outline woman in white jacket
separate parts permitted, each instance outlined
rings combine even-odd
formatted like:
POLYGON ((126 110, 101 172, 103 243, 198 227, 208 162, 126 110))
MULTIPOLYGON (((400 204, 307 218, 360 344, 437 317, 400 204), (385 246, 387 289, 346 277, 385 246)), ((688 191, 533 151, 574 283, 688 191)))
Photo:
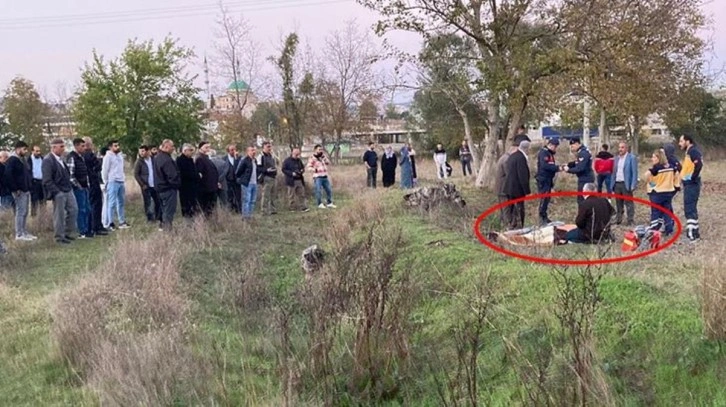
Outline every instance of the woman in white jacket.
POLYGON ((433 156, 434 161, 436 165, 438 179, 444 179, 448 178, 447 170, 446 166, 447 158, 446 150, 443 148, 442 144, 437 144, 437 146, 433 156))

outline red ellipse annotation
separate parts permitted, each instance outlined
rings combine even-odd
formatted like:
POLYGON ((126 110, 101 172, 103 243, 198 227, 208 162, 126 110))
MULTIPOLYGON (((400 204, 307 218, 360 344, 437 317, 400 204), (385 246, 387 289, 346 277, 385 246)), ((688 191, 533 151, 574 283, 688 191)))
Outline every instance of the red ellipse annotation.
POLYGON ((646 200, 626 195, 592 192, 586 193, 574 191, 562 191, 539 194, 534 194, 500 203, 491 207, 479 215, 474 224, 474 232, 480 242, 493 250, 505 255, 533 262, 554 265, 596 265, 629 261, 645 257, 665 249, 674 244, 682 233, 682 224, 679 218, 672 212, 661 206, 646 200), (496 245, 483 236, 480 230, 481 223, 489 216, 507 206, 526 201, 537 200, 548 197, 575 197, 585 195, 628 200, 656 208, 674 220, 676 230, 672 237, 666 242, 656 248, 626 256, 593 260, 580 260, 566 259, 544 258, 517 253, 496 245))

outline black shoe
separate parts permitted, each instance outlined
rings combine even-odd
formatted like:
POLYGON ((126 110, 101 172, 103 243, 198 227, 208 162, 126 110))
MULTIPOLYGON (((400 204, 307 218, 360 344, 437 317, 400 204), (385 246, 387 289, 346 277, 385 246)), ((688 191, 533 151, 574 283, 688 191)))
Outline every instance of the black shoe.
POLYGON ((65 238, 66 240, 73 241, 77 239, 71 236, 66 235, 65 238))
POLYGON ((100 236, 106 236, 110 233, 104 229, 103 229, 95 232, 95 235, 100 236))
POLYGON ((71 242, 70 240, 63 238, 61 239, 56 239, 56 242, 60 244, 70 244, 71 242))

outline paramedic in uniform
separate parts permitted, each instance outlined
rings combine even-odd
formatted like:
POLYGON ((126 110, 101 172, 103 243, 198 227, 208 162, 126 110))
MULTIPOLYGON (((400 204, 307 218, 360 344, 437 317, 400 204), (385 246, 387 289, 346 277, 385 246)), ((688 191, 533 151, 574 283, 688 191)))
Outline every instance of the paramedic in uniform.
MULTIPOLYGON (((559 139, 555 138, 551 138, 543 148, 539 151, 537 159, 537 171, 535 177, 537 185, 537 194, 546 194, 551 192, 553 188, 555 175, 561 169, 555 162, 555 156, 556 150, 559 145, 559 139)), ((539 213, 540 223, 544 225, 552 222, 548 217, 548 207, 552 197, 548 197, 540 198, 539 209, 539 213)))
MULTIPOLYGON (((569 143, 570 145, 571 151, 577 155, 575 161, 568 163, 566 172, 577 175, 578 192, 583 192, 583 188, 586 183, 594 183, 595 181, 594 172, 592 166, 592 156, 586 146, 582 145, 579 138, 572 138, 569 143)), ((584 195, 578 195, 577 200, 579 206, 584 202, 584 195)))
POLYGON ((701 185, 701 179, 700 174, 703 167, 703 160, 701 151, 695 143, 693 138, 690 134, 685 134, 680 136, 679 143, 680 148, 686 151, 685 157, 680 174, 683 188, 683 195, 684 211, 686 218, 686 234, 690 242, 695 242, 700 239, 700 235, 697 206, 700 195, 701 185))

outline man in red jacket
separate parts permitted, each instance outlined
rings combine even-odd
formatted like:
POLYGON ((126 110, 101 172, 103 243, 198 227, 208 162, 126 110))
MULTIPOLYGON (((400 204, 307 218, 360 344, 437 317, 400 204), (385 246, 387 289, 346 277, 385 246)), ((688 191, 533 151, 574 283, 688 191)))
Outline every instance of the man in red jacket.
POLYGON ((609 151, 609 147, 607 144, 603 144, 600 151, 596 156, 594 162, 594 169, 597 175, 597 191, 602 193, 603 183, 605 186, 608 194, 612 194, 611 183, 611 178, 613 173, 614 157, 609 151))

